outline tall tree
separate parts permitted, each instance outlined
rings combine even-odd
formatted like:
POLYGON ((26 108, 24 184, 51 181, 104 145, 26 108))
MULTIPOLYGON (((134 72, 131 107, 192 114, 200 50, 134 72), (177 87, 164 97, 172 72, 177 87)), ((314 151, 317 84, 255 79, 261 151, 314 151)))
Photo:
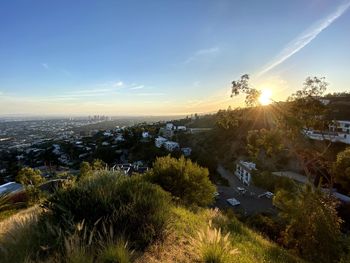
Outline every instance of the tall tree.
POLYGON ((277 193, 273 201, 275 206, 279 208, 281 217, 286 220, 287 226, 283 233, 283 240, 284 245, 298 252, 304 258, 313 262, 326 262, 324 263, 334 262, 338 259, 340 250, 340 240, 341 236, 340 227, 341 221, 337 214, 336 207, 336 202, 327 195, 310 185, 306 186, 293 193, 282 190, 277 193))

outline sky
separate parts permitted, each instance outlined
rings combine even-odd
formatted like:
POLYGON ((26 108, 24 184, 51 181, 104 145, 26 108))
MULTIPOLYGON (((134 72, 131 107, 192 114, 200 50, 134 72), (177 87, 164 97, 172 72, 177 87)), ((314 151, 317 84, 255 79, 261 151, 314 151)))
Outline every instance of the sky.
POLYGON ((309 76, 325 77, 329 85, 328 92, 350 91, 350 0, 255 0, 240 1, 230 0, 165 0, 85 1, 12 0, 0 2, 0 115, 81 115, 102 114, 115 116, 136 115, 172 115, 214 112, 219 109, 242 106, 244 100, 241 96, 230 98, 230 83, 246 73, 250 75, 252 86, 261 89, 271 89, 273 100, 283 100, 302 86, 304 79, 309 76))

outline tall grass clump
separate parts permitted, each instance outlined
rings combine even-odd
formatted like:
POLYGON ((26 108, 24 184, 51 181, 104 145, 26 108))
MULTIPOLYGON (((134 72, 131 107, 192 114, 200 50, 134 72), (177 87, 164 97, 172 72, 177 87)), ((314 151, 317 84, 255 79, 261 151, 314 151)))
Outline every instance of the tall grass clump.
POLYGON ((220 228, 218 229, 212 227, 211 220, 208 226, 203 230, 198 231, 197 238, 193 238, 192 241, 193 246, 196 248, 199 254, 201 261, 205 263, 229 263, 233 262, 233 256, 238 253, 237 249, 233 249, 231 243, 229 239, 229 232, 224 236, 222 233, 220 228))
POLYGON ((58 248, 62 235, 60 229, 54 227, 44 220, 42 220, 38 214, 31 214, 31 215, 17 219, 18 220, 13 219, 12 226, 1 235, 0 244, 0 262, 25 262, 29 259, 36 260, 40 258, 44 258, 52 252, 52 248, 58 248))
POLYGON ((140 176, 130 177, 126 177, 115 172, 101 171, 90 177, 84 178, 70 188, 57 191, 56 194, 49 198, 45 205, 51 214, 52 220, 63 228, 69 231, 70 226, 70 222, 78 223, 84 220, 86 227, 90 230, 94 229, 99 232, 102 228, 103 224, 109 224, 113 226, 113 230, 116 234, 125 236, 135 247, 143 249, 156 238, 161 235, 168 219, 171 205, 171 199, 170 195, 158 186, 145 181, 140 176))
POLYGON ((134 252, 133 250, 129 248, 128 242, 127 242, 122 239, 120 239, 115 242, 110 241, 103 245, 98 256, 98 258, 97 262, 104 263, 129 263, 133 262, 134 258, 134 252))

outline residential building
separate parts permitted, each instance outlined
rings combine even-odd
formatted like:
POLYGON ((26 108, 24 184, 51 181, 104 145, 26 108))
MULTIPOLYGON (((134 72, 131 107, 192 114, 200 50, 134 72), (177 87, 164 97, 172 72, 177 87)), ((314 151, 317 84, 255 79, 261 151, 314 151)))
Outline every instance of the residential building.
POLYGON ((329 127, 329 131, 324 131, 308 130, 304 131, 305 135, 314 140, 328 140, 334 142, 339 142, 343 143, 350 144, 350 121, 342 120, 337 120, 332 123, 329 127))
POLYGON ((236 163, 236 169, 234 173, 238 178, 240 180, 244 183, 244 184, 249 185, 252 179, 252 173, 255 169, 256 171, 256 164, 252 162, 249 162, 243 161, 242 160, 236 163))
POLYGON ((142 138, 145 139, 150 137, 150 136, 148 131, 143 131, 142 134, 142 138))
POLYGON ((332 124, 328 127, 330 127, 330 131, 335 132, 341 133, 350 134, 350 121, 341 120, 337 120, 339 121, 336 121, 332 124))
POLYGON ((174 126, 172 123, 167 123, 166 126, 166 130, 173 130, 174 126))
POLYGON ((185 148, 181 148, 181 150, 184 156, 186 157, 191 155, 192 149, 189 147, 183 147, 185 148))
POLYGON ((169 151, 173 151, 177 149, 179 149, 179 144, 176 142, 171 141, 167 141, 164 143, 164 147, 169 151))
POLYGON ((166 138, 159 136, 155 139, 155 146, 159 148, 160 148, 162 147, 164 143, 168 141, 166 138))
POLYGON ((186 126, 177 126, 177 130, 180 131, 186 131, 187 130, 186 126))

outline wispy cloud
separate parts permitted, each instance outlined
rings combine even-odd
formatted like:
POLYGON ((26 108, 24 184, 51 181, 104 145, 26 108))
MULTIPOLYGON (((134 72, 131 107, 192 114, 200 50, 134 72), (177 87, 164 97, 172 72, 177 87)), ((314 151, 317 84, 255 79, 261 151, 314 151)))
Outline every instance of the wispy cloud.
POLYGON ((144 88, 146 86, 142 85, 137 85, 132 87, 131 86, 130 90, 139 90, 144 88))
POLYGON ((278 56, 264 67, 257 75, 260 76, 266 73, 274 68, 283 62, 306 46, 314 39, 324 30, 332 24, 335 20, 341 16, 347 11, 350 6, 350 1, 347 2, 337 7, 337 9, 326 17, 318 22, 313 26, 304 32, 298 37, 289 43, 281 52, 278 56))
POLYGON ((41 66, 46 69, 49 69, 49 67, 47 63, 41 63, 41 66))
POLYGON ((201 57, 210 55, 214 55, 220 52, 220 51, 219 47, 211 47, 213 48, 202 49, 198 50, 191 56, 184 61, 184 64, 187 64, 192 62, 196 60, 201 57))
POLYGON ((146 92, 142 93, 138 93, 135 95, 142 96, 161 96, 165 95, 165 93, 157 92, 146 92))

